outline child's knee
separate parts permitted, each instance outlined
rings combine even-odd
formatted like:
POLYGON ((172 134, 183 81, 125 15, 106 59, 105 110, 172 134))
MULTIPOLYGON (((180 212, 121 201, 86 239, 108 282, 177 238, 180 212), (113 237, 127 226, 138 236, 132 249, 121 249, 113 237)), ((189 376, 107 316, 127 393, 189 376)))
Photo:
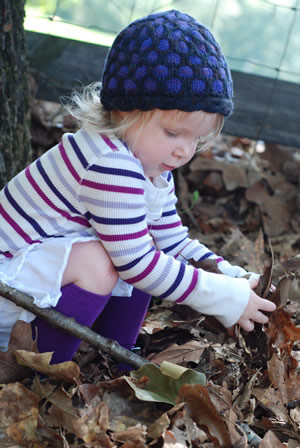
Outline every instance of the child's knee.
POLYGON ((84 289, 101 294, 107 294, 112 291, 118 280, 118 274, 112 263, 110 258, 100 241, 89 241, 91 242, 75 243, 72 248, 64 275, 62 285, 70 283, 74 283, 84 289))

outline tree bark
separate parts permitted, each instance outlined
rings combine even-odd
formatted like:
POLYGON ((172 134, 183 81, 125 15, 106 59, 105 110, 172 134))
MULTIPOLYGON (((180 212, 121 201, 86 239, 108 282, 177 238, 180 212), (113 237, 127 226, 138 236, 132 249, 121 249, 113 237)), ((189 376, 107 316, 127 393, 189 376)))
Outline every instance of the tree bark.
POLYGON ((24 11, 25 0, 0 0, 0 65, 0 188, 31 161, 32 153, 30 135, 30 101, 28 77, 28 65, 26 57, 25 35, 23 25, 25 10, 24 11))
POLYGON ((149 361, 119 345, 117 341, 111 340, 101 336, 89 328, 78 323, 74 318, 70 318, 51 308, 40 308, 33 303, 33 298, 23 293, 0 282, 0 295, 5 298, 13 302, 24 309, 45 320, 52 326, 57 328, 88 343, 93 346, 107 353, 120 362, 124 362, 136 368, 138 368, 147 363, 149 363, 149 361))

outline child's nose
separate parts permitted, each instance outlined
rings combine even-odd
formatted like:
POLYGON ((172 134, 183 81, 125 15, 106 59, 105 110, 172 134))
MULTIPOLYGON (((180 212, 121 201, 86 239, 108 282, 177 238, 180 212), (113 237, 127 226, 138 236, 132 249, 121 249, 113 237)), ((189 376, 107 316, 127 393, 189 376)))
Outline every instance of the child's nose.
POLYGON ((175 157, 180 158, 188 158, 192 157, 196 149, 194 144, 185 142, 187 143, 182 144, 178 147, 176 149, 173 154, 174 154, 175 157))

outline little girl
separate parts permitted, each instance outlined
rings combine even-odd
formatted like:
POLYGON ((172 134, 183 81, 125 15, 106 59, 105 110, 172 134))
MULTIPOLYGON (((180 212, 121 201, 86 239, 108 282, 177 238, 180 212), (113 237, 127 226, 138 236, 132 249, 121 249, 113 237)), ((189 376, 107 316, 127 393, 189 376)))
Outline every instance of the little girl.
MULTIPOLYGON (((13 287, 32 296, 39 307, 51 307, 89 327, 96 321, 96 330, 102 335, 116 340, 127 349, 133 348, 152 296, 187 305, 204 314, 213 315, 227 328, 239 323, 246 331, 252 331, 255 322, 266 323, 268 319, 261 311, 274 311, 274 304, 257 296, 252 289, 256 285, 245 278, 246 271, 225 261, 197 241, 190 238, 177 213, 172 171, 190 161, 195 152, 207 148, 222 129, 223 120, 232 113, 232 84, 230 72, 221 49, 208 29, 186 14, 173 10, 147 16, 132 23, 117 36, 106 59, 101 85, 95 84, 73 97, 72 112, 81 126, 75 134, 65 134, 59 144, 50 150, 11 180, 0 193, 0 280, 13 287), (209 273, 186 263, 191 260, 215 259, 222 274, 209 273)), ((31 322, 41 352, 54 351, 54 363, 71 360, 81 341, 50 326, 42 320, 1 297, 0 302, 0 346, 7 348, 12 325, 19 319, 31 322)))

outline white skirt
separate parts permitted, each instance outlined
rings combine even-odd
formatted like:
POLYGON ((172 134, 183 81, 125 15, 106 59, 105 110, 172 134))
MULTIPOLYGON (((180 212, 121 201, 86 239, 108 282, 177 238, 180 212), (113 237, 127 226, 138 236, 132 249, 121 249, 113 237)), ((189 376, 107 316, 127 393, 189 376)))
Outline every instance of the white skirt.
MULTIPOLYGON (((35 304, 41 308, 55 307, 61 295, 61 289, 62 277, 67 264, 71 249, 73 244, 79 242, 85 242, 99 239, 95 236, 87 237, 76 237, 53 238, 41 243, 34 244, 19 252, 14 258, 2 260, 0 263, 0 281, 32 297, 35 304)), ((22 320, 26 322, 30 322, 36 317, 31 313, 21 308, 12 302, 0 296, 0 350, 6 350, 9 340, 10 334, 12 327, 17 320, 22 320)))

